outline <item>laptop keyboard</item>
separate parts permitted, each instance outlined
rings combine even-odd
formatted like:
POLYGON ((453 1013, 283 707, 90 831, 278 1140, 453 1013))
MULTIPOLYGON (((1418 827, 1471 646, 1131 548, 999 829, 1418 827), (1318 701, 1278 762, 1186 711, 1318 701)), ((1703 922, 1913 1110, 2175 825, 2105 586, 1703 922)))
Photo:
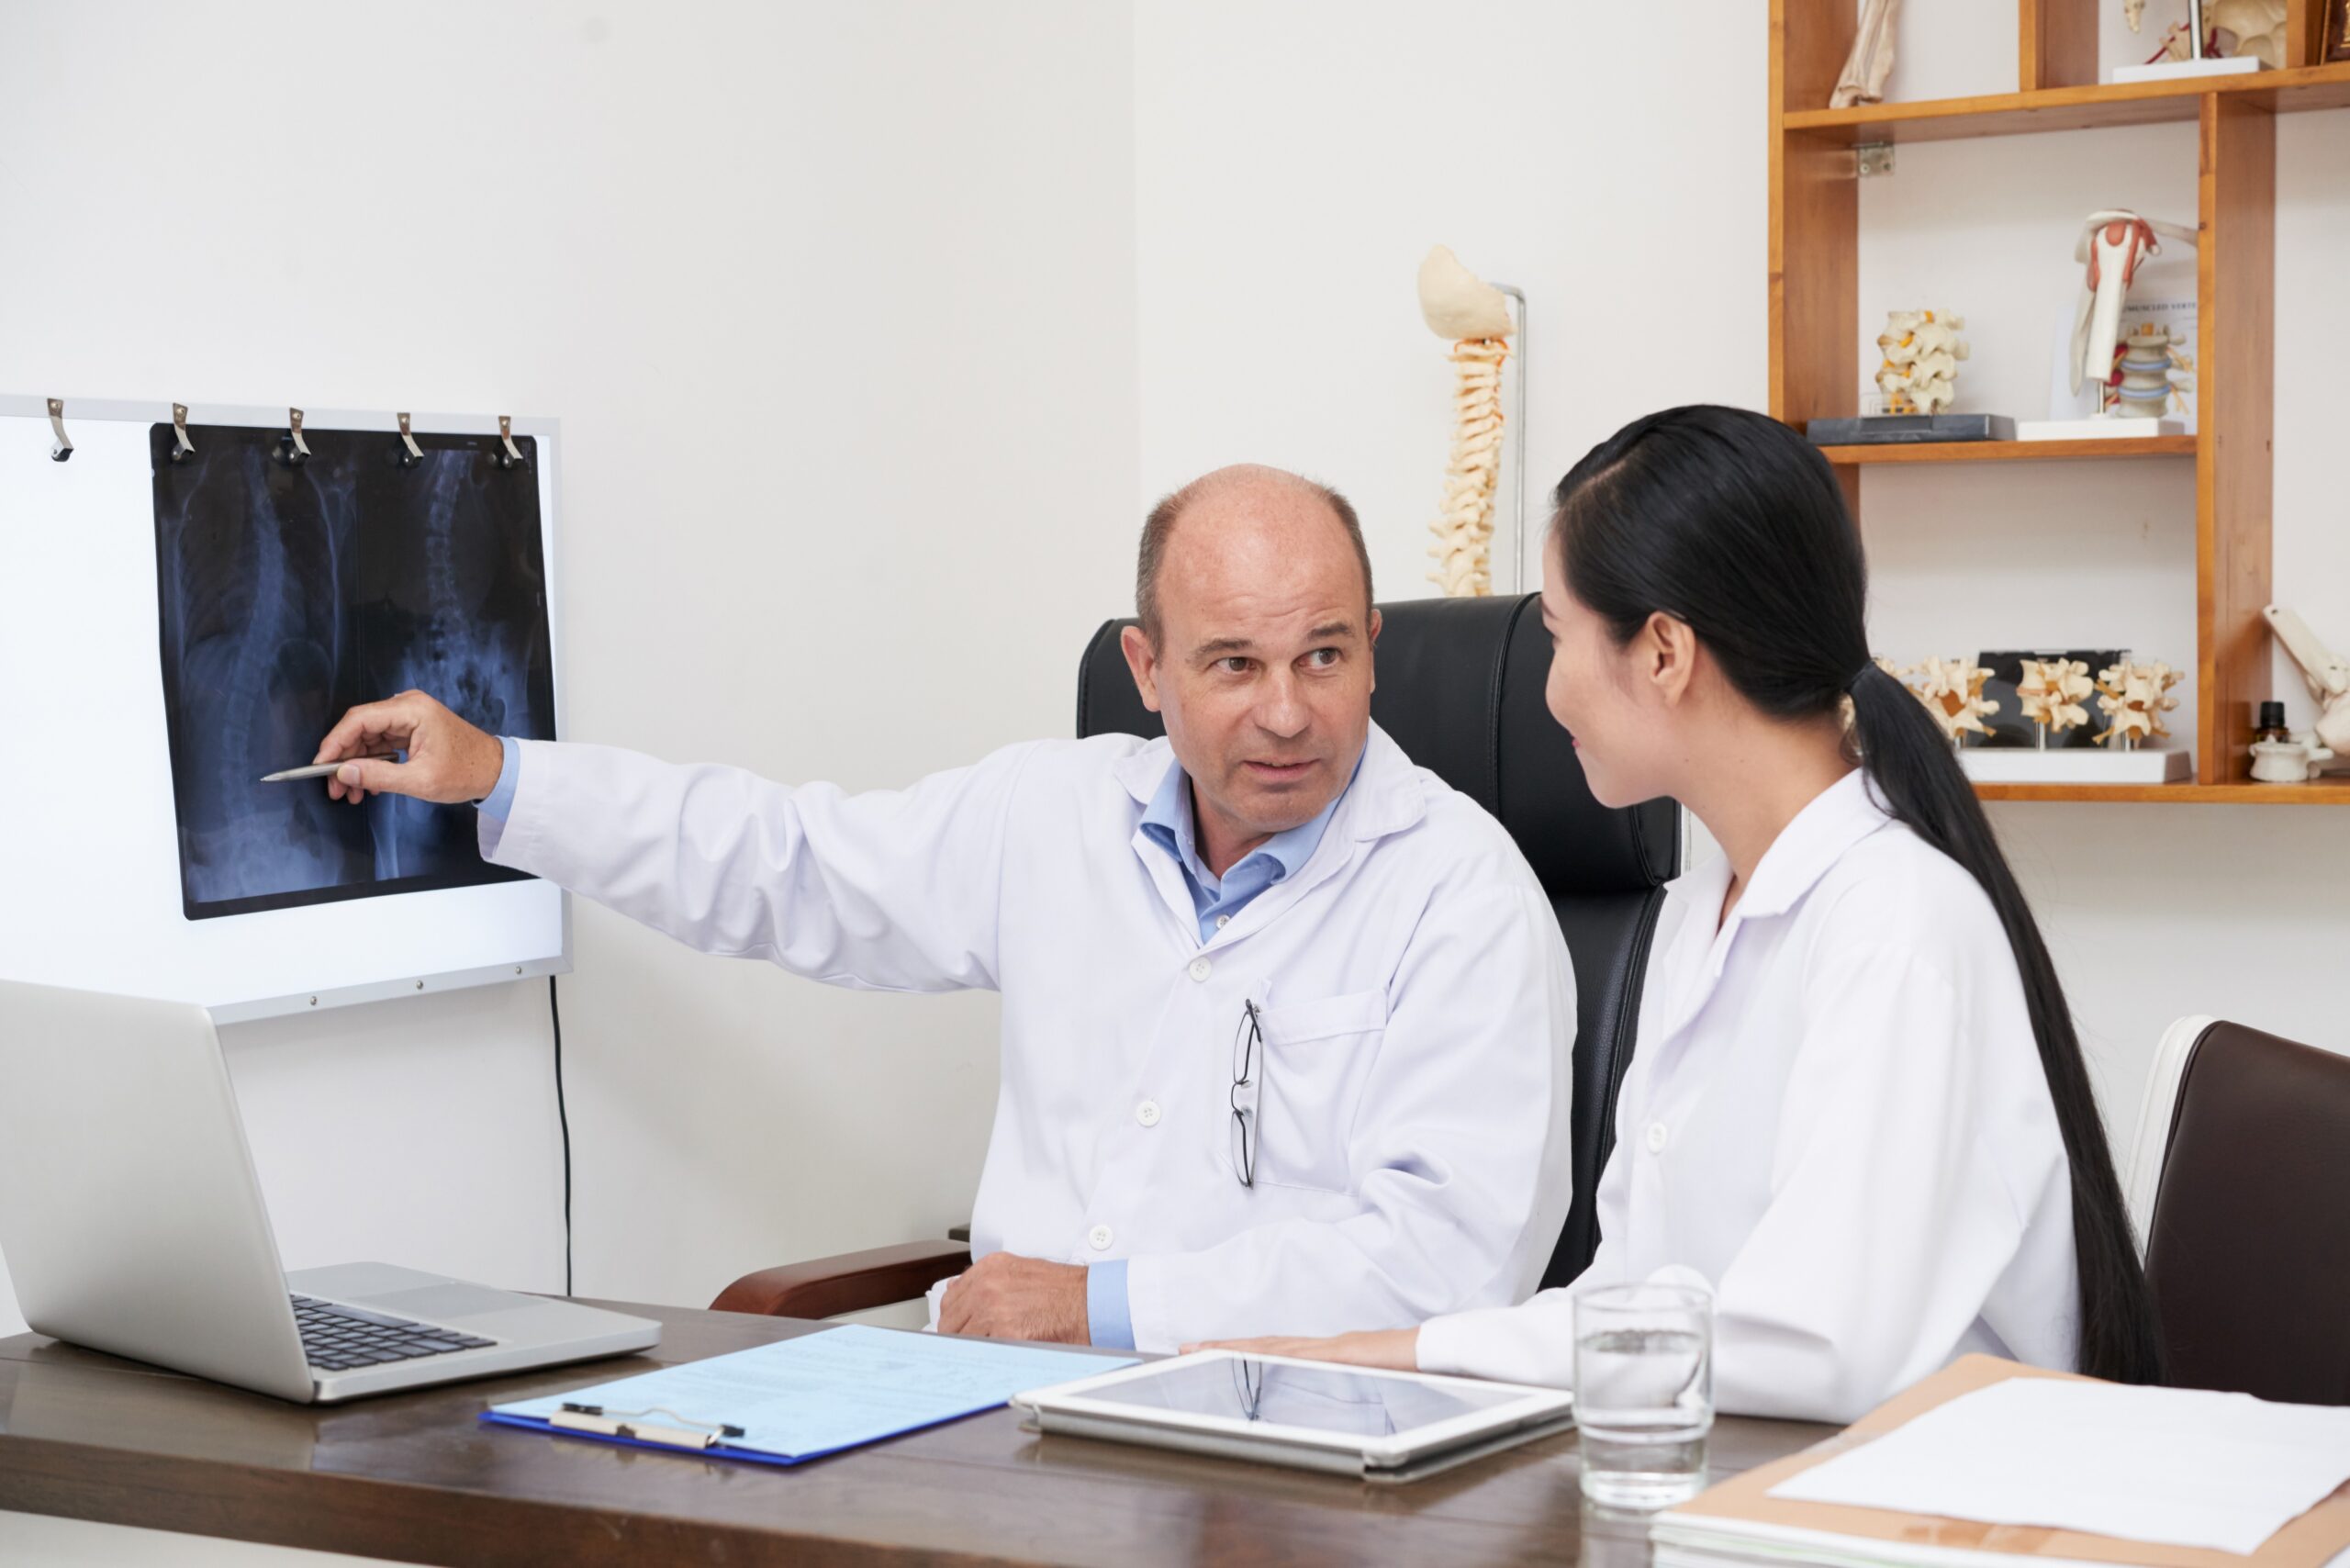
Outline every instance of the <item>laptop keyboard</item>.
POLYGON ((495 1341, 355 1307, 330 1303, 296 1294, 291 1299, 308 1361, 314 1367, 330 1371, 342 1371, 408 1361, 488 1346, 495 1341))

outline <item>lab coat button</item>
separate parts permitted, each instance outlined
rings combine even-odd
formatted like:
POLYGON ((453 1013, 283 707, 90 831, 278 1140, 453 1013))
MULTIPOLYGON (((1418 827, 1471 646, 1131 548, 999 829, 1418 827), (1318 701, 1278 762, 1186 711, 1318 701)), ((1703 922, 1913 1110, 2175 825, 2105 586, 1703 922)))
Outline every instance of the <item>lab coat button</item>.
POLYGON ((1154 1127, 1160 1119, 1160 1109, 1155 1102, 1147 1100, 1138 1105, 1136 1112, 1136 1117, 1139 1124, 1145 1127, 1154 1127))
POLYGON ((1668 1129, 1662 1122, 1656 1122, 1650 1125, 1646 1131, 1645 1140, 1648 1150, 1652 1154, 1661 1154, 1665 1148, 1668 1139, 1668 1129))
POLYGON ((1217 914, 1214 923, 1217 928, 1221 929, 1228 924, 1231 918, 1230 914, 1217 914))
POLYGON ((1111 1245, 1113 1238, 1112 1229, 1105 1225, 1098 1225, 1089 1232, 1088 1242, 1094 1250, 1106 1250, 1111 1245))
POLYGON ((1214 966, 1206 957, 1201 957, 1194 959, 1188 968, 1189 975, 1196 981, 1204 981, 1209 979, 1214 966))

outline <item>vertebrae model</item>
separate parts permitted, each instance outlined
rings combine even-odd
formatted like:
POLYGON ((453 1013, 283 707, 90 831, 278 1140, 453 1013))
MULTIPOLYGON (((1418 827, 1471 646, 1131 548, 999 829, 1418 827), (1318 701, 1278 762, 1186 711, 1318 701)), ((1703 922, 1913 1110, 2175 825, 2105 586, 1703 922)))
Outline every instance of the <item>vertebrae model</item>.
POLYGON ((1502 373, 1513 328, 1504 295, 1469 272, 1447 247, 1433 248, 1418 271, 1418 295, 1425 321, 1438 336, 1453 341, 1450 355, 1457 377, 1453 431, 1440 518, 1430 526, 1437 538, 1428 550, 1438 565, 1430 578, 1449 597, 1480 597, 1492 593, 1491 550, 1494 509, 1505 422, 1500 394, 1502 373))
POLYGON ((1964 319, 1944 312, 1914 310, 1889 312, 1886 330, 1876 339, 1884 358, 1874 382, 1888 398, 1887 414, 1939 414, 1953 403, 1957 364, 1970 357, 1968 345, 1957 335, 1964 319))

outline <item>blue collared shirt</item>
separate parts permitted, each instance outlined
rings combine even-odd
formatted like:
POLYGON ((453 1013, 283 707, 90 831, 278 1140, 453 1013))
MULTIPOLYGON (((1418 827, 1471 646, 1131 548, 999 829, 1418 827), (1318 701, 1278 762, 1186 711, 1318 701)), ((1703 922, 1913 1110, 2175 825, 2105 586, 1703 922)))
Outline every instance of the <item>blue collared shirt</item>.
POLYGON ((500 773, 491 793, 477 803, 478 809, 501 823, 509 816, 518 784, 519 769, 519 744, 514 738, 499 737, 503 756, 500 773))
POLYGON ((1218 878, 1209 870, 1197 851, 1191 782, 1180 764, 1171 763, 1141 820, 1141 830, 1174 859, 1182 873, 1197 915, 1200 939, 1203 944, 1245 906, 1270 887, 1298 873, 1311 858, 1346 792, 1344 789, 1315 818, 1299 826, 1273 835, 1218 878))
MULTIPOLYGON (((1197 852, 1191 782, 1180 764, 1171 762, 1141 821, 1142 832, 1173 858, 1182 873, 1197 915, 1200 941, 1204 945, 1244 907, 1269 888, 1298 873, 1314 856, 1346 791, 1345 788, 1311 821, 1272 836, 1218 878, 1208 869, 1197 852)), ((1087 1292, 1091 1342, 1098 1347, 1133 1349, 1126 1260, 1113 1260, 1089 1265, 1087 1292)))

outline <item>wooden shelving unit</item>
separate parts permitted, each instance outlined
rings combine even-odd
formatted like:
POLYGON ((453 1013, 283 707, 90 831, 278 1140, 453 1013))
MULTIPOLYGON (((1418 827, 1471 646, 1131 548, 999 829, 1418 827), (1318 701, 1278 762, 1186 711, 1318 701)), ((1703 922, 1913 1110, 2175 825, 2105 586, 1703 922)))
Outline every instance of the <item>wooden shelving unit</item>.
POLYGON ((1859 412, 1857 144, 1882 140, 1953 139, 2174 121, 2199 123, 2199 435, 2109 442, 1990 443, 1901 448, 1825 448, 1857 517, 1862 467, 1873 465, 2193 457, 2197 504, 2197 748, 2194 781, 2155 786, 1978 786, 1985 800, 2350 804, 2350 784, 2269 786, 2249 779, 2249 736, 2258 701, 2273 697, 2267 633, 2259 612, 2270 599, 2277 114, 2350 106, 2350 63, 2317 64, 2322 0, 2288 0, 2289 70, 2123 86, 2097 84, 2097 17, 2108 0, 2017 0, 2019 93, 1832 110, 1825 106, 1857 29, 1857 0, 1772 0, 1770 69, 1769 389, 1771 413, 1795 426, 1859 412))

